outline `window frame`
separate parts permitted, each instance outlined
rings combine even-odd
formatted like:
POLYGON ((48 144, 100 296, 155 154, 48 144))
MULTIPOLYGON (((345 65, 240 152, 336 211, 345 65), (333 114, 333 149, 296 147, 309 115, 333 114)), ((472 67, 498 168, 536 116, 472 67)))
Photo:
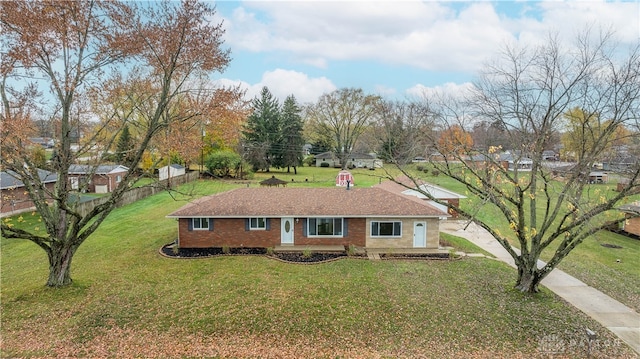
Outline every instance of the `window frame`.
POLYGON ((403 231, 402 232, 403 223, 402 221, 388 220, 377 220, 370 222, 370 236, 376 238, 401 238, 403 231), (392 234, 380 234, 380 223, 387 224, 391 224, 393 229, 392 230, 392 234), (377 230, 374 230, 374 226, 377 227, 377 230), (398 229, 398 234, 396 234, 396 229, 398 229), (399 224, 398 228, 395 224, 399 224))
POLYGON ((195 230, 204 230, 208 231, 210 228, 210 221, 211 219, 207 217, 200 217, 196 218, 192 218, 192 229, 195 230), (202 224, 205 223, 206 220, 206 227, 202 227, 202 224), (198 226, 195 226, 197 222, 198 226))
POLYGON ((267 228, 267 218, 265 217, 250 217, 249 220, 249 229, 250 231, 259 230, 266 230, 267 228), (255 219, 256 226, 253 226, 253 222, 255 219), (262 226, 260 226, 260 220, 262 220, 262 226))
POLYGON ((340 217, 312 217, 307 219, 307 236, 313 238, 344 238, 344 226, 345 222, 344 218, 340 217), (318 225, 328 224, 327 220, 330 220, 333 228, 332 233, 334 234, 318 234, 318 225), (339 231, 336 231, 337 226, 336 225, 338 220, 340 225, 339 231), (318 224, 319 220, 326 223, 319 223, 318 224), (312 232, 312 225, 314 226, 312 232))

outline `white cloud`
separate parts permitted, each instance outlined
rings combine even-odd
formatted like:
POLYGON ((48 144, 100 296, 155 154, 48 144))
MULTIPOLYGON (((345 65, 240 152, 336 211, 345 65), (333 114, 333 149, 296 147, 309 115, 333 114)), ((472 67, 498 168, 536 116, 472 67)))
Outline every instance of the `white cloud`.
POLYGON ((560 2, 542 2, 538 5, 544 13, 542 23, 544 28, 556 29, 559 33, 571 38, 578 32, 582 31, 587 26, 593 26, 597 31, 601 27, 605 30, 611 29, 620 40, 625 43, 636 43, 640 38, 640 5, 637 1, 627 2, 583 1, 576 2, 568 1, 560 2))
POLYGON ((494 4, 490 2, 380 1, 293 1, 289 2, 271 1, 250 1, 242 3, 225 22, 227 44, 233 48, 244 49, 255 52, 285 52, 289 59, 321 68, 329 68, 331 60, 367 60, 434 71, 474 71, 504 43, 516 41, 542 41, 550 30, 557 29, 560 33, 571 36, 587 24, 613 25, 624 42, 637 41, 640 34, 638 3, 586 1, 581 3, 574 1, 523 3, 519 6, 520 12, 498 13, 494 4))
MULTIPOLYGON (((487 36, 482 36, 482 32, 496 33, 487 21, 492 18, 497 19, 497 15, 484 16, 493 10, 489 4, 473 4, 458 15, 452 9, 435 2, 406 1, 398 2, 385 1, 375 2, 333 2, 306 1, 298 2, 244 2, 244 7, 236 9, 231 19, 224 21, 227 28, 227 42, 232 47, 258 52, 285 51, 300 62, 317 65, 325 68, 328 60, 349 60, 370 59, 393 64, 406 64, 426 69, 439 69, 453 65, 447 58, 454 47, 459 46, 472 53, 475 48, 485 52, 487 36), (471 27, 465 19, 476 15, 480 17, 471 27), (470 46, 474 38, 484 39, 470 46), (450 35, 455 37, 446 39, 450 35)), ((479 57, 475 55, 456 60, 457 65, 468 67, 469 60, 479 57)))
POLYGON ((217 80, 217 83, 224 86, 238 85, 247 90, 246 99, 252 99, 259 95, 262 88, 266 85, 272 94, 282 102, 290 95, 294 95, 299 104, 315 102, 322 94, 336 90, 337 88, 327 77, 311 78, 307 75, 303 73, 295 71, 280 69, 265 72, 262 77, 260 82, 254 84, 250 84, 243 81, 226 79, 217 80))

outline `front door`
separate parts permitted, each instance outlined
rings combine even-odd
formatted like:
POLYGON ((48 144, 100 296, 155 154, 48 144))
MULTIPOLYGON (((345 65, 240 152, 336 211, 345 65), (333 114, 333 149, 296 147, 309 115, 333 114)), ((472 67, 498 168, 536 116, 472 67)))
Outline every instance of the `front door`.
POLYGON ((415 248, 425 248, 426 246, 426 222, 414 222, 413 246, 415 248))
POLYGON ((281 218, 281 244, 293 244, 294 242, 294 225, 293 218, 287 218, 289 217, 285 218, 281 218))

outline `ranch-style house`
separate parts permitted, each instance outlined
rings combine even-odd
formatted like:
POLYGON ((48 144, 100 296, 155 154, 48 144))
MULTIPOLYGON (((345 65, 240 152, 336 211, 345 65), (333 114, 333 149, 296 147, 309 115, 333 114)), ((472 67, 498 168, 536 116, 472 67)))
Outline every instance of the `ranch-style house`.
POLYGON ((178 220, 178 245, 183 248, 230 247, 259 247, 332 245, 353 246, 363 248, 387 248, 391 249, 410 248, 439 249, 439 220, 448 217, 447 213, 414 196, 393 193, 380 188, 306 188, 254 187, 236 189, 204 197, 188 204, 167 216, 178 220))

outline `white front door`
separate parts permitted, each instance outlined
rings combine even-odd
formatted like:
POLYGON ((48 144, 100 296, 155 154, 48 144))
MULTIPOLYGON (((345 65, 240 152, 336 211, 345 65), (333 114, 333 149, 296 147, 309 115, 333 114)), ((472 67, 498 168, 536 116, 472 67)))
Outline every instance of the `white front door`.
POLYGON ((281 218, 281 244, 293 244, 294 242, 294 225, 293 218, 287 218, 289 217, 285 218, 281 218))
POLYGON ((414 222, 413 246, 415 248, 422 248, 426 247, 426 222, 414 222))

